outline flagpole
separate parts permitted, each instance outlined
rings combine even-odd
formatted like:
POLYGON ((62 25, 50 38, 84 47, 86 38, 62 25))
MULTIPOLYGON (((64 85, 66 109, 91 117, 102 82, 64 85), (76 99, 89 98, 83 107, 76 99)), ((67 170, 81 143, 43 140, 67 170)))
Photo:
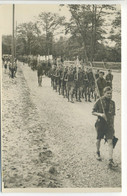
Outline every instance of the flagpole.
POLYGON ((77 81, 78 79, 78 72, 79 62, 78 55, 77 58, 77 64, 76 62, 77 66, 77 81))
POLYGON ((15 16, 15 6, 13 3, 13 8, 12 13, 13 17, 12 18, 12 68, 14 65, 14 54, 15 56, 14 52, 15 54, 14 40, 14 34, 15 22, 14 24, 15 16))
POLYGON ((17 22, 16 20, 16 24, 15 37, 15 59, 17 55, 16 54, 16 50, 17 38, 17 22))
POLYGON ((93 69, 93 66, 91 61, 90 64, 92 71, 95 82, 95 83, 97 90, 100 101, 102 108, 104 114, 106 118, 106 122, 107 120, 107 119, 104 107, 100 94, 99 88, 97 82, 93 69))

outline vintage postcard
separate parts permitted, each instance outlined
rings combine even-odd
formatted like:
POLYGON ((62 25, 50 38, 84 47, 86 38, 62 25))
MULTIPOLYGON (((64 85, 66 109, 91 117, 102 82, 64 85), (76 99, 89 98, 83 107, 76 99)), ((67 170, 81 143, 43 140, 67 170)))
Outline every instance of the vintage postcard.
POLYGON ((30 4, 0 4, 2 16, 1 30, 2 34, 2 58, 1 62, 2 82, 2 130, 1 137, 2 147, 1 151, 2 155, 2 192, 26 192, 30 191, 45 192, 121 192, 121 92, 121 8, 120 4, 39 4, 30 4))

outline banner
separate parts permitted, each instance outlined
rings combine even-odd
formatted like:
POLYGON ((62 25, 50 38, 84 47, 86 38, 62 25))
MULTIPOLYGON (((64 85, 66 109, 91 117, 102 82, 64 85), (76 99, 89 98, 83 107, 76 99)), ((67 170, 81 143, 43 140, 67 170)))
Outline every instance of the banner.
POLYGON ((40 59, 41 61, 45 61, 45 56, 41 56, 40 59))
POLYGON ((75 64, 77 68, 80 67, 81 67, 80 60, 79 62, 78 55, 75 63, 75 64))
POLYGON ((52 55, 49 55, 49 60, 52 60, 53 59, 52 55))

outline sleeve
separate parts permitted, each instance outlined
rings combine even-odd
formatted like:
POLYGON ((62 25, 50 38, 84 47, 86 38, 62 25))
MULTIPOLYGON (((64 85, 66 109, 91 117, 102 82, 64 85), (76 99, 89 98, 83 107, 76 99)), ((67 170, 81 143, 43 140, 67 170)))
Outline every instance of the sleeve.
POLYGON ((107 85, 107 83, 105 79, 104 82, 104 89, 107 85))
POLYGON ((99 108, 99 99, 94 105, 92 111, 93 112, 98 112, 99 108))
POLYGON ((74 75, 74 80, 76 80, 77 79, 76 72, 74 75))
POLYGON ((99 88, 99 80, 97 79, 96 83, 98 88, 99 88))
POLYGON ((113 115, 116 115, 116 111, 115 102, 113 102, 113 115))

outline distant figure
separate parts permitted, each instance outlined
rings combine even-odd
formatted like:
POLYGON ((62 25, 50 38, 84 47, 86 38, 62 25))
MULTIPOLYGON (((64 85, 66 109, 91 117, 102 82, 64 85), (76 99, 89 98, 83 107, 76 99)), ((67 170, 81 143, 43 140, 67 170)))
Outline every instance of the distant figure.
POLYGON ((105 78, 107 83, 107 86, 110 86, 112 88, 113 75, 111 74, 111 70, 108 70, 108 73, 105 78))
POLYGON ((67 77, 66 75, 67 79, 66 87, 67 89, 67 95, 68 101, 71 101, 71 103, 74 103, 73 97, 75 86, 74 75, 73 68, 70 68, 67 73, 67 77))
POLYGON ((16 77, 17 69, 17 60, 15 58, 14 65, 14 77, 16 77))
POLYGON ((93 99, 93 95, 95 90, 95 81, 93 73, 91 67, 88 72, 89 88, 89 100, 87 101, 91 102, 90 97, 92 96, 93 99))
POLYGON ((9 60, 9 76, 12 78, 14 78, 15 74, 15 70, 14 63, 12 64, 9 60))
POLYGON ((81 68, 80 66, 78 69, 78 74, 76 71, 75 76, 76 86, 77 90, 77 94, 76 101, 81 102, 82 93, 83 89, 84 85, 83 87, 84 83, 84 73, 82 69, 81 68))
POLYGON ((9 60, 8 63, 9 73, 9 77, 11 77, 11 70, 12 64, 9 60))
POLYGON ((2 57, 2 65, 4 65, 4 64, 5 59, 3 55, 2 57))
POLYGON ((5 74, 7 71, 7 61, 5 59, 4 64, 5 74))
POLYGON ((95 104, 93 108, 92 114, 95 116, 99 117, 98 118, 95 124, 95 126, 97 133, 97 137, 96 146, 97 150, 96 155, 97 160, 101 161, 100 148, 101 139, 103 139, 105 135, 105 137, 108 143, 109 159, 109 167, 117 167, 117 163, 116 165, 113 161, 113 145, 114 129, 114 125, 115 107, 115 103, 112 99, 112 91, 110 87, 105 87, 104 90, 104 96, 100 98, 99 99, 95 104))
POLYGON ((38 86, 42 86, 42 79, 43 71, 42 67, 41 62, 38 62, 37 70, 38 82, 38 86))
POLYGON ((104 76, 104 72, 100 71, 99 74, 99 78, 97 80, 97 84, 99 92, 99 95, 102 96, 103 96, 103 90, 107 85, 106 80, 102 77, 104 76))
POLYGON ((95 78, 98 79, 99 77, 99 70, 97 70, 95 74, 95 78))
POLYGON ((83 90, 85 98, 85 101, 88 101, 86 100, 90 101, 90 95, 89 90, 89 86, 88 73, 87 71, 84 71, 84 85, 83 90), (88 96, 88 100, 87 98, 88 96))

